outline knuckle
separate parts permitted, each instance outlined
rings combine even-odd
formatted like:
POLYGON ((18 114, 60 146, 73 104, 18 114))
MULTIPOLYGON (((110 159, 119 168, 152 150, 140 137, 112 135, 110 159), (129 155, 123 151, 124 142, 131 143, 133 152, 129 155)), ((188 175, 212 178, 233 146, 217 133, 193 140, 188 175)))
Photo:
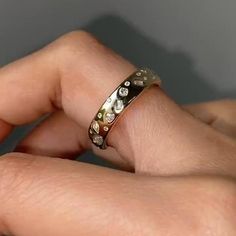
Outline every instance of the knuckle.
POLYGON ((95 51, 99 52, 100 54, 104 54, 107 48, 97 40, 93 35, 85 31, 81 30, 79 31, 73 31, 66 34, 62 36, 52 43, 49 51, 52 56, 53 61, 57 61, 57 67, 62 78, 64 74, 65 75, 70 74, 71 68, 74 72, 78 65, 82 65, 86 61, 90 61, 91 55, 95 55, 95 51))
POLYGON ((86 31, 82 30, 77 30, 79 31, 72 31, 63 35, 60 39, 64 40, 68 40, 69 42, 73 42, 75 39, 75 41, 79 40, 88 39, 92 40, 95 39, 93 35, 90 33, 86 31))
POLYGON ((57 51, 63 55, 64 56, 69 54, 70 56, 71 54, 73 55, 78 52, 90 47, 93 45, 98 43, 97 39, 91 34, 88 32, 81 30, 79 31, 74 31, 67 33, 56 40, 54 43, 56 46, 57 51))

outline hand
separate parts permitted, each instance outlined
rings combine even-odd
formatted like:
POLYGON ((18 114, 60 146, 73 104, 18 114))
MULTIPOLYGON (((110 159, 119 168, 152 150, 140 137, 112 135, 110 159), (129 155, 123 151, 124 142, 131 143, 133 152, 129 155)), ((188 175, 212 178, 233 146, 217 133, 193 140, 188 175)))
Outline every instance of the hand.
POLYGON ((0 139, 3 140, 15 126, 28 123, 48 113, 53 113, 17 146, 17 152, 4 155, 0 160, 0 232, 5 235, 27 236, 102 235, 155 235, 159 236, 170 235, 213 235, 236 235, 236 186, 235 182, 236 172, 236 148, 235 144, 236 128, 236 103, 232 101, 223 101, 184 107, 184 109, 174 103, 160 88, 154 87, 148 90, 131 105, 110 134, 108 141, 112 148, 105 151, 99 151, 90 145, 87 134, 87 129, 95 113, 106 98, 120 82, 135 70, 134 66, 104 46, 86 32, 73 32, 60 38, 45 48, 0 70, 0 139), (86 150, 91 148, 97 154, 126 170, 134 170, 135 172, 113 170, 68 160, 62 158, 72 159, 86 150))

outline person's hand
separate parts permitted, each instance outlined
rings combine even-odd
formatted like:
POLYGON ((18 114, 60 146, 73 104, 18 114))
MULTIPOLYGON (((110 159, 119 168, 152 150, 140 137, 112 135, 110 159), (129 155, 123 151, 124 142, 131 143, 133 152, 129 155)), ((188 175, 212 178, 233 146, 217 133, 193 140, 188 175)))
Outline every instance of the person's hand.
POLYGON ((162 236, 169 235, 230 236, 236 235, 236 141, 236 103, 232 101, 223 101, 184 107, 177 106, 159 87, 152 87, 136 100, 127 110, 109 136, 108 143, 113 147, 105 151, 99 151, 89 143, 87 132, 90 122, 100 106, 117 85, 135 70, 134 66, 102 45, 87 32, 73 32, 62 37, 50 45, 36 53, 0 69, 0 138, 2 142, 15 126, 28 123, 48 113, 53 113, 16 147, 17 152, 4 155, 0 159, 0 232, 4 235, 27 236, 121 235, 162 236), (119 166, 123 171, 114 170, 69 160, 91 148, 97 154, 119 166))

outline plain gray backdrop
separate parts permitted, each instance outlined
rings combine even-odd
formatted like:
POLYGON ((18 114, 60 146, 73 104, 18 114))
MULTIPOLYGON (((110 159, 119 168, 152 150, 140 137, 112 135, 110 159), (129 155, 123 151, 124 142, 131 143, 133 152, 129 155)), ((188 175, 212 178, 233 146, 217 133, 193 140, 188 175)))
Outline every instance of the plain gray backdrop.
MULTIPOLYGON (((236 0, 148 0, 144 1, 136 0, 101 0, 97 1, 85 0, 0 0, 0 67, 40 48, 65 33, 74 30, 83 28, 93 33, 106 44, 136 64, 150 67, 157 71, 163 79, 165 89, 178 103, 188 103, 236 96, 236 44, 236 0)), ((31 127, 20 127, 0 147, 0 154, 11 150, 20 138, 24 136, 31 127)), ((97 163, 102 163, 89 154, 82 158, 97 163)))

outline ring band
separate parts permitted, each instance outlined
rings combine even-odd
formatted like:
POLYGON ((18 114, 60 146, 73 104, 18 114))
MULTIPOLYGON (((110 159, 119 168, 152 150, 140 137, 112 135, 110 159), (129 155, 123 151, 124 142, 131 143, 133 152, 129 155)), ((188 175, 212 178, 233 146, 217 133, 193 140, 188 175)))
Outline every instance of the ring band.
POLYGON ((107 99, 100 108, 91 123, 88 133, 91 140, 93 144, 94 144, 101 149, 106 149, 107 147, 106 141, 109 133, 116 122, 120 116, 124 111, 128 105, 132 103, 137 96, 143 91, 153 85, 160 86, 161 82, 159 76, 149 69, 146 68, 138 70, 132 74, 119 85, 115 90, 107 99))

